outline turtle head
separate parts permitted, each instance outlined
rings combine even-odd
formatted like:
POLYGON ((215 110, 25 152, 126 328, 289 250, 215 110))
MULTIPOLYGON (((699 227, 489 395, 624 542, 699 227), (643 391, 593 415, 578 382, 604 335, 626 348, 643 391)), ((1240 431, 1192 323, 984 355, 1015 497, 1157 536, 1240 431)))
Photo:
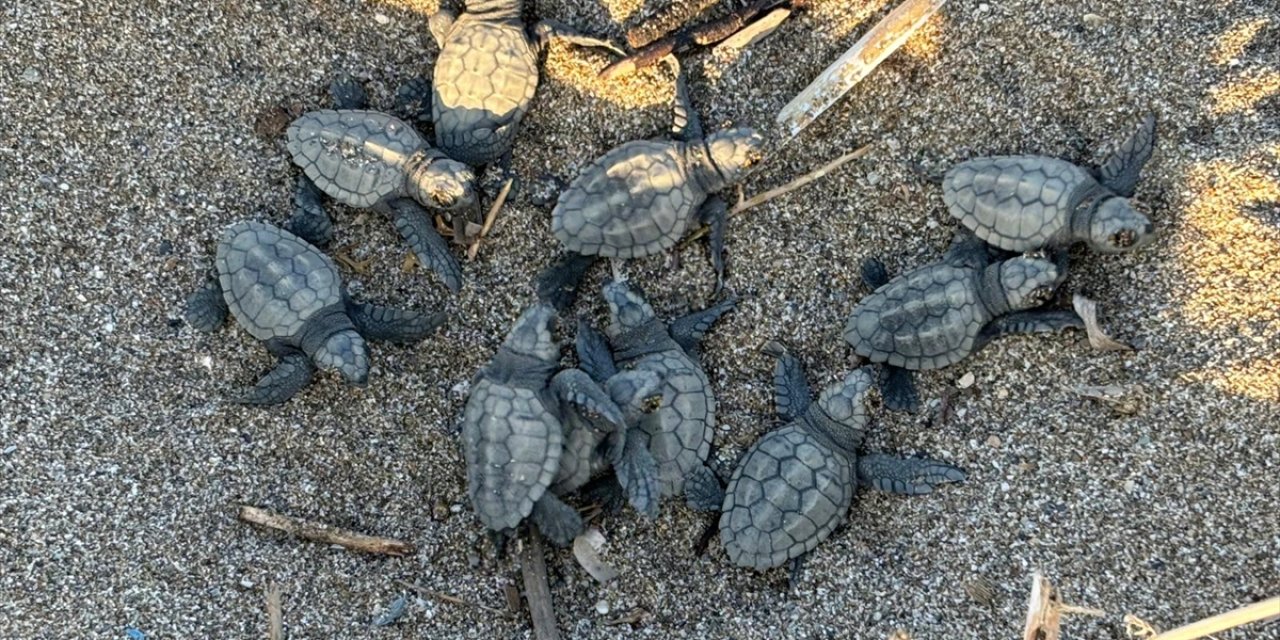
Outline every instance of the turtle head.
POLYGON ((475 210, 479 205, 474 187, 475 175, 471 168, 464 163, 442 156, 429 162, 413 175, 414 198, 425 206, 438 210, 449 212, 469 212, 475 210))
POLYGON ((313 355, 313 360, 319 368, 337 372, 348 384, 363 385, 368 381, 369 367, 368 351, 364 338, 353 329, 345 329, 331 334, 313 355))
POLYGON ((554 308, 548 304, 540 303, 532 306, 522 313, 509 332, 502 345, 511 352, 545 361, 558 361, 560 348, 552 334, 557 316, 554 308))
POLYGON ((709 159, 714 168, 716 186, 714 190, 719 190, 737 183, 753 167, 763 159, 763 136, 750 128, 737 128, 714 133, 704 138, 709 155, 709 159))
POLYGON ((866 395, 874 385, 874 378, 869 367, 864 366, 852 371, 842 380, 827 387, 821 392, 816 405, 825 417, 845 429, 838 433, 828 433, 837 443, 849 450, 855 450, 860 446, 863 433, 869 419, 865 404, 866 395))
POLYGON ((1090 222, 1088 244, 1094 250, 1101 253, 1120 253, 1139 249, 1150 243, 1154 238, 1154 227, 1149 218, 1137 210, 1127 198, 1112 197, 1103 201, 1095 211, 1090 222))
POLYGON ((1065 275, 1059 265, 1037 254, 1033 253, 1008 260, 1000 264, 1000 282, 1011 311, 1029 309, 1043 305, 1051 299, 1065 275))
POLYGON ((611 322, 608 331, 610 335, 615 337, 640 328, 657 319, 654 310, 644 298, 642 292, 625 281, 615 280, 603 285, 603 295, 610 309, 611 322))

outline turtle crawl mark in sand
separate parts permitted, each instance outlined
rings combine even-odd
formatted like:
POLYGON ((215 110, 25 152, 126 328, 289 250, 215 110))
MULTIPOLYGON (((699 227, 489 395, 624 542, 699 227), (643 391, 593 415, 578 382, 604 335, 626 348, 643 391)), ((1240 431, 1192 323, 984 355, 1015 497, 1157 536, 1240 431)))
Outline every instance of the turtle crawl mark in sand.
POLYGON ((727 489, 722 492, 718 483, 704 483, 694 499, 704 510, 721 512, 719 527, 720 540, 732 564, 761 571, 791 563, 793 580, 801 560, 843 523, 858 485, 896 494, 916 495, 930 493, 940 484, 964 481, 967 475, 959 468, 937 461, 880 454, 859 455, 870 421, 863 403, 874 382, 868 367, 862 367, 823 390, 815 402, 801 364, 778 343, 770 343, 764 350, 777 358, 774 377, 777 414, 787 423, 763 436, 746 451, 733 473, 727 489))
POLYGON ((317 367, 338 372, 348 383, 365 384, 370 365, 365 339, 411 344, 425 338, 445 321, 443 312, 429 315, 351 301, 342 290, 339 274, 330 258, 290 232, 259 222, 239 222, 228 227, 216 250, 215 277, 189 299, 185 316, 190 326, 209 333, 222 324, 230 310, 236 321, 280 359, 276 367, 251 388, 233 399, 237 403, 265 405, 284 403, 309 383, 317 367))
POLYGON ((1156 133, 1155 117, 1150 117, 1094 172, 1061 159, 1029 155, 984 157, 963 162, 948 170, 942 180, 943 198, 951 215, 981 239, 1006 251, 1022 252, 1044 248, 1063 248, 1076 242, 1085 242, 1092 250, 1107 254, 1138 250, 1154 240, 1154 226, 1129 200, 1134 194, 1140 172, 1152 154, 1156 133))
POLYGON ((477 210, 478 202, 473 186, 474 174, 469 167, 431 147, 413 126, 391 115, 362 109, 365 102, 364 91, 348 79, 335 81, 333 92, 337 108, 305 113, 289 125, 286 133, 288 150, 305 175, 300 175, 289 230, 321 246, 332 237, 332 224, 321 204, 320 191, 350 207, 376 209, 389 215, 421 264, 437 272, 450 290, 456 293, 461 287, 461 270, 444 239, 438 234, 424 205, 451 215, 456 229, 477 210))
POLYGON ((711 195, 734 184, 762 158, 763 138, 750 128, 737 128, 704 136, 696 113, 690 103, 683 76, 678 74, 675 111, 677 139, 630 141, 611 150, 585 168, 560 195, 552 214, 551 230, 569 253, 538 278, 538 296, 562 309, 572 305, 580 279, 597 258, 630 259, 656 254, 675 246, 697 220, 710 223, 710 251, 719 289, 723 281, 723 249, 727 210, 725 201, 711 195))

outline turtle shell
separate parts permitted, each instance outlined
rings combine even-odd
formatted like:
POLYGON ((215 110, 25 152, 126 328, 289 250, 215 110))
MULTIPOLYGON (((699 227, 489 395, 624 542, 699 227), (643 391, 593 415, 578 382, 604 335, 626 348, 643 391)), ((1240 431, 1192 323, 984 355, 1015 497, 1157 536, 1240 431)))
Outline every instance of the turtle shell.
POLYGON ((474 165, 484 165, 497 161, 512 147, 519 124, 529 107, 539 81, 537 57, 529 41, 523 24, 518 21, 489 21, 464 14, 457 19, 442 47, 434 68, 432 110, 437 146, 452 158, 474 165))
POLYGON ((702 466, 709 455, 715 424, 715 402, 709 382, 701 368, 682 350, 668 350, 650 354, 622 364, 633 369, 652 371, 662 379, 661 391, 662 399, 657 409, 643 417, 635 431, 629 432, 645 439, 649 450, 657 463, 662 497, 683 494, 685 480, 696 468, 702 466))
POLYGON ((308 320, 322 309, 342 302, 339 273, 330 258, 290 232, 259 222, 239 222, 228 227, 216 251, 215 265, 223 295, 233 316, 255 338, 265 341, 275 339, 288 340, 298 336, 308 320))
POLYGON ((761 570, 778 566, 815 548, 845 519, 856 484, 852 462, 846 455, 833 451, 828 444, 795 422, 766 435, 749 448, 729 481, 719 523, 721 541, 731 561, 737 565, 761 570))
POLYGON ((364 110, 322 110, 304 114, 291 123, 286 133, 288 149, 294 161, 315 184, 330 197, 352 207, 366 208, 404 193, 410 159, 428 146, 421 135, 408 123, 388 114, 364 110))
POLYGON ((1099 185, 1086 171, 1069 162, 1040 156, 997 156, 970 160, 952 167, 943 178, 943 198, 951 215, 986 242, 1005 250, 1022 252, 1060 243, 1069 239, 1071 213, 1083 195, 1099 185))
POLYGON ((882 362, 912 370, 941 368, 961 360, 972 352, 979 332, 992 318, 979 297, 980 270, 940 263, 915 270, 895 278, 859 302, 845 325, 844 338, 858 353, 874 362, 882 362))
POLYGON ((462 432, 468 479, 468 491, 477 515, 488 528, 497 531, 513 528, 532 512, 533 506, 544 494, 556 475, 562 453, 563 435, 560 421, 547 409, 543 394, 532 389, 502 385, 482 377, 472 391, 465 406, 462 432))
POLYGON ((635 258, 654 254, 672 247, 683 237, 696 211, 706 196, 689 177, 681 143, 669 141, 631 141, 613 149, 586 167, 561 195, 552 214, 552 231, 568 250, 576 253, 621 258, 635 258))

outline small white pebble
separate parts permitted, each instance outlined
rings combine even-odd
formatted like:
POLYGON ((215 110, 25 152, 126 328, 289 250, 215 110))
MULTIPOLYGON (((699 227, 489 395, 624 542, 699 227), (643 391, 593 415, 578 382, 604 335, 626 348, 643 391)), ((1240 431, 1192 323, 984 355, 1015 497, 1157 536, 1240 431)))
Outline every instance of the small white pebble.
POLYGON ((463 509, 463 505, 459 503, 456 503, 450 506, 450 512, 456 514, 461 513, 463 509))
POLYGON ((965 374, 957 381, 956 386, 961 389, 966 389, 972 387, 976 381, 975 373, 969 372, 965 374))
POLYGON ((1001 400, 1009 398, 1009 392, 1005 387, 1001 387, 996 390, 996 397, 1001 400))
POLYGON ((605 615, 609 613, 610 609, 609 603, 605 600, 601 600, 596 603, 595 608, 598 614, 605 615))
POLYGON ((376 13, 374 17, 375 21, 376 22, 381 25, 389 24, 391 18, 381 13, 376 13))
POLYGON ((988 437, 986 442, 987 446, 994 448, 1001 446, 1001 440, 997 435, 992 435, 988 437))
POLYGON ((40 78, 40 72, 34 68, 26 68, 22 74, 22 78, 25 82, 32 83, 38 82, 40 78))

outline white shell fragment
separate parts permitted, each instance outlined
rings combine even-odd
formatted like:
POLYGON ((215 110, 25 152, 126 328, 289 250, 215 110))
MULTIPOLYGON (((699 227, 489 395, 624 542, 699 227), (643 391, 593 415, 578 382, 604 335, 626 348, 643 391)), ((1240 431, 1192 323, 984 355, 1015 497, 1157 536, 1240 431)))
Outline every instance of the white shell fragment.
POLYGON ((597 528, 590 528, 578 536, 573 542, 573 552, 576 560, 594 579, 601 583, 606 583, 618 577, 618 571, 600 559, 599 553, 606 541, 602 533, 597 528))
POLYGON ((1127 351, 1134 350, 1132 346, 1116 341, 1104 332, 1097 319, 1097 306, 1096 302, 1076 293, 1073 297, 1073 307, 1077 314, 1083 319, 1090 344, 1095 350, 1104 351, 1127 351))

